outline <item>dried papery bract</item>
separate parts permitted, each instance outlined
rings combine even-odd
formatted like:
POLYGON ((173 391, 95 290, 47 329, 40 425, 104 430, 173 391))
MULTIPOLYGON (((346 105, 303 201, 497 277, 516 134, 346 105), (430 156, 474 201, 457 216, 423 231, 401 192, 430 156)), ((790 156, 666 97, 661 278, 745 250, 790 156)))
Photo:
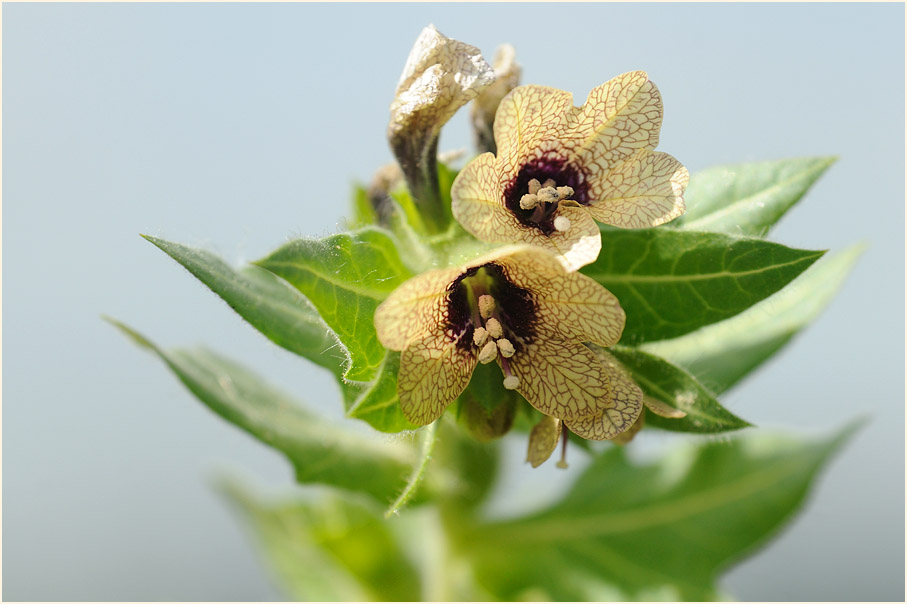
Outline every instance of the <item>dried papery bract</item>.
POLYGON ((504 44, 497 49, 493 62, 495 81, 482 92, 474 101, 471 108, 471 117, 476 147, 480 153, 485 152, 496 152, 493 129, 493 125, 497 109, 501 101, 508 93, 519 85, 522 69, 515 59, 515 51, 512 45, 504 44))
POLYGON ((390 108, 391 115, 388 131, 390 145, 401 167, 411 193, 422 214, 427 227, 433 231, 441 231, 446 221, 446 215, 441 200, 437 171, 437 152, 438 138, 441 128, 459 108, 475 98, 494 80, 494 72, 477 48, 447 37, 429 24, 421 33, 409 55, 390 108))

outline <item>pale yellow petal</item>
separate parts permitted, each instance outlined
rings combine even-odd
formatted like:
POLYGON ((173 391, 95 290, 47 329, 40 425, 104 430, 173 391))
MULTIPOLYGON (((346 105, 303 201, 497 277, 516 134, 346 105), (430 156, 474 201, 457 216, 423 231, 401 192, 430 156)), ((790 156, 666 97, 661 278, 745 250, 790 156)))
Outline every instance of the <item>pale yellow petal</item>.
POLYGON ((629 444, 634 439, 636 435, 645 425, 645 413, 640 413, 633 425, 627 430, 610 439, 612 443, 623 446, 629 444))
POLYGON ((611 386, 611 393, 609 397, 600 401, 600 406, 597 413, 575 419, 565 419, 565 425, 576 434, 589 440, 601 440, 610 439, 632 428, 643 408, 643 393, 619 364, 603 351, 598 351, 597 357, 603 361, 598 365, 608 378, 611 386), (608 362, 609 357, 613 362, 608 362))
POLYGON ((576 114, 575 121, 565 144, 582 167, 591 181, 599 178, 619 162, 643 148, 653 149, 657 146, 663 111, 660 94, 645 72, 637 71, 620 75, 591 91, 581 111, 576 114))
POLYGON ((553 338, 590 342, 603 346, 610 346, 619 342, 625 323, 625 314, 616 297, 592 279, 579 273, 568 273, 551 257, 529 251, 522 251, 510 255, 500 263, 506 267, 508 277, 517 285, 532 292, 537 306, 538 329, 542 333, 553 338))
POLYGON ((533 343, 524 344, 509 361, 513 374, 520 379, 517 390, 531 404, 542 413, 566 420, 596 414, 611 396, 611 387, 608 374, 603 369, 601 363, 591 350, 579 343, 538 337, 533 343))
POLYGON ((685 209, 683 195, 689 179, 688 171, 671 155, 646 149, 640 149, 630 157, 616 165, 601 178, 590 182, 591 197, 595 200, 589 208, 590 213, 597 221, 624 228, 647 228, 665 223, 681 215, 685 209))
POLYGON ((382 345, 389 349, 403 351, 413 340, 444 329, 443 321, 448 293, 447 288, 460 273, 460 269, 440 269, 426 272, 408 280, 395 289, 387 299, 379 305, 375 312, 374 323, 378 338, 382 345))
POLYGON ((468 384, 476 365, 476 356, 469 350, 458 347, 455 340, 446 333, 428 335, 414 341, 402 352, 398 377, 397 390, 403 415, 415 425, 425 425, 440 417, 445 408, 461 394, 468 384))
POLYGON ((561 147, 559 140, 564 131, 566 121, 574 110, 572 94, 553 88, 535 85, 527 85, 515 88, 503 99, 498 107, 494 124, 494 136, 497 148, 497 157, 515 176, 517 171, 528 159, 539 157, 550 151, 558 151, 561 147))
POLYGON ((464 228, 480 240, 492 243, 503 243, 526 244, 542 248, 557 256, 567 270, 575 270, 594 261, 602 248, 600 230, 586 208, 563 206, 558 209, 558 215, 568 218, 572 224, 566 232, 554 231, 548 236, 538 228, 522 224, 510 210, 505 207, 502 199, 503 191, 493 155, 489 153, 480 156, 467 165, 455 180, 452 189, 452 209, 454 217, 464 228))
POLYGON ((527 457, 526 461, 530 463, 533 468, 537 467, 547 460, 556 449, 561 435, 561 420, 550 416, 544 416, 532 429, 529 436, 527 457))

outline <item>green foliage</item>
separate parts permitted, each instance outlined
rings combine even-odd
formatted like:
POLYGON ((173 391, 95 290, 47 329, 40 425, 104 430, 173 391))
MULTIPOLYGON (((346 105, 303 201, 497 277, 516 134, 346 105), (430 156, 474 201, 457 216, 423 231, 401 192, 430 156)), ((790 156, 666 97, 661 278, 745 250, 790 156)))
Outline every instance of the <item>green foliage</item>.
MULTIPOLYGON (((481 507, 495 491, 501 468, 496 439, 513 427, 525 447, 526 432, 542 417, 515 392, 503 389, 499 368, 481 364, 451 412, 430 427, 418 429, 402 416, 396 391, 401 354, 382 348, 373 325, 374 309, 403 281, 429 268, 458 265, 493 247, 471 238, 454 220, 445 231, 429 235, 417 206, 403 186, 391 191, 379 217, 362 186, 354 189, 352 232, 289 242, 253 265, 236 270, 212 254, 152 237, 146 238, 186 268, 271 341, 331 371, 341 388, 346 414, 386 433, 413 431, 393 442, 350 433, 315 417, 239 364, 203 349, 164 351, 124 325, 112 322, 137 342, 159 356, 192 393, 214 412, 290 459, 300 484, 322 487, 317 498, 264 502, 233 482, 224 489, 256 531, 263 549, 293 598, 322 600, 517 599, 592 600, 617 599, 718 599, 716 576, 774 533, 800 506, 816 474, 854 427, 826 440, 810 441, 748 432, 720 442, 699 440, 648 463, 635 463, 625 448, 605 444, 603 449, 572 439, 592 460, 563 498, 546 509, 520 518, 490 520, 481 507), (436 504, 405 512, 408 502, 436 504)), ((862 250, 858 246, 818 261, 825 252, 794 249, 760 239, 798 201, 835 159, 806 158, 718 167, 694 174, 686 194, 687 214, 667 226, 636 231, 602 227, 602 253, 582 271, 616 294, 628 317, 620 345, 610 350, 647 396, 687 414, 681 418, 665 418, 646 410, 646 425, 679 432, 724 433, 751 425, 723 407, 717 397, 777 352, 830 302, 862 250)), ((445 218, 450 219, 450 186, 457 173, 442 164, 437 167, 445 218)))
POLYGON ((836 157, 812 157, 760 162, 714 167, 692 175, 685 196, 687 208, 685 214, 670 224, 687 230, 720 232, 738 235, 761 237, 799 200, 822 174, 836 161, 836 157))
POLYGON ((297 481, 301 483, 324 484, 368 494, 383 502, 390 501, 404 485, 405 478, 413 461, 412 451, 405 447, 363 437, 332 425, 306 411, 288 396, 268 385, 258 376, 234 362, 205 349, 164 351, 138 333, 121 323, 109 320, 136 343, 158 355, 190 391, 212 411, 264 443, 282 452, 294 467, 297 481))
POLYGON ((327 601, 418 601, 421 588, 417 568, 405 555, 388 525, 374 506, 357 500, 332 495, 316 501, 300 501, 296 499, 273 503, 262 501, 236 482, 226 482, 221 489, 256 532, 261 547, 292 600, 327 601))
POLYGON ((464 534, 458 544, 464 556, 471 557, 479 584, 499 600, 549 599, 556 601, 646 600, 711 600, 720 596, 715 587, 716 575, 779 529, 801 503, 815 474, 854 429, 848 428, 832 438, 813 442, 760 434, 725 442, 706 442, 672 451, 653 464, 633 464, 622 448, 614 447, 595 459, 560 502, 530 517, 480 524, 464 534))
POLYGON ((339 377, 345 358, 344 352, 338 350, 337 341, 315 309, 306 299, 273 274, 253 265, 237 271, 212 253, 150 236, 143 237, 169 255, 219 296, 242 317, 273 342, 331 371, 339 377))
POLYGON ((683 370, 658 357, 636 349, 621 347, 613 347, 611 352, 625 368, 629 370, 633 379, 645 394, 674 408, 686 412, 686 416, 682 418, 665 418, 653 413, 647 409, 646 423, 673 431, 711 433, 740 429, 751 425, 727 410, 692 376, 683 370))
POLYGON ((714 392, 720 394, 731 387, 775 354, 795 335, 813 320, 832 300, 865 247, 857 244, 842 252, 824 258, 780 292, 733 318, 678 338, 643 344, 642 350, 659 355, 689 370, 714 392))
POLYGON ((637 230, 603 229, 602 250, 597 260, 581 270, 616 295, 627 314, 627 321, 621 343, 628 345, 676 337, 735 315, 781 289, 818 259, 825 252, 800 250, 756 239, 735 238, 724 234, 690 232, 661 228, 637 230))
POLYGON ((286 244, 256 264, 282 278, 292 285, 314 305, 327 325, 333 330, 350 355, 350 365, 344 376, 347 380, 368 381, 375 378, 386 354, 378 341, 372 321, 375 309, 395 288, 412 275, 405 266, 390 235, 381 229, 369 227, 353 232, 334 235, 321 239, 300 239, 286 244))

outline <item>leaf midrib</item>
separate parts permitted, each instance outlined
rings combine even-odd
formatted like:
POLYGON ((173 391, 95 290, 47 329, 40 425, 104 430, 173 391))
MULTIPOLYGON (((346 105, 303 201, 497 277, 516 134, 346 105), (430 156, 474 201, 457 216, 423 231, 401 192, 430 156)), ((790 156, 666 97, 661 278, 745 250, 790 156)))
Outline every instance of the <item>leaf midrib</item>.
POLYGON ((590 271, 583 273, 598 281, 629 283, 653 283, 699 281, 728 278, 737 278, 754 275, 777 270, 802 263, 820 257, 822 253, 813 253, 787 262, 775 264, 760 268, 736 272, 724 271, 708 273, 669 275, 645 275, 597 273, 590 271))
POLYGON ((268 270, 272 267, 291 268, 303 272, 309 273, 316 278, 326 282, 338 289, 344 290, 362 297, 369 298, 378 301, 382 301, 386 299, 390 292, 386 292, 359 287, 349 283, 337 280, 334 276, 323 273, 311 267, 303 265, 290 261, 269 260, 259 266, 268 270))

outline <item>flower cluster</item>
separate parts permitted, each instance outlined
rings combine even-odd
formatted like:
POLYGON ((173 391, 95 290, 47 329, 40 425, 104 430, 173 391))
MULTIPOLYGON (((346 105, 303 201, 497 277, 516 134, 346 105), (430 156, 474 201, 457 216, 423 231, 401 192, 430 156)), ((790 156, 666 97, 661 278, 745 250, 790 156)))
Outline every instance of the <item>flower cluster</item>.
POLYGON ((374 319, 379 340, 386 348, 402 352, 397 386, 402 413, 417 426, 432 423, 464 392, 478 363, 496 363, 502 371, 504 388, 516 391, 546 417, 531 432, 528 458, 534 467, 548 458, 567 429, 586 439, 613 439, 639 428, 644 395, 617 363, 601 349, 618 343, 626 320, 618 300, 600 284, 575 271, 596 259, 602 247, 598 222, 622 228, 644 228, 660 225, 683 214, 688 171, 672 156, 656 151, 663 109, 660 94, 644 72, 625 73, 592 90, 583 107, 575 107, 570 93, 542 86, 518 86, 519 69, 508 46, 499 55, 494 72, 473 49, 429 29, 411 55, 393 108, 392 141, 414 197, 425 191, 425 182, 408 175, 406 165, 424 165, 426 149, 436 155, 437 133, 456 108, 475 98, 473 121, 480 148, 489 150, 468 163, 452 184, 450 209, 457 222, 480 241, 509 245, 460 266, 429 271, 407 281, 377 308, 374 319), (407 129, 409 98, 418 98, 418 115, 439 118, 407 129), (418 157, 406 156, 404 140, 424 140, 427 132, 432 143, 418 145, 418 157), (413 75, 414 64, 432 77, 413 75))

